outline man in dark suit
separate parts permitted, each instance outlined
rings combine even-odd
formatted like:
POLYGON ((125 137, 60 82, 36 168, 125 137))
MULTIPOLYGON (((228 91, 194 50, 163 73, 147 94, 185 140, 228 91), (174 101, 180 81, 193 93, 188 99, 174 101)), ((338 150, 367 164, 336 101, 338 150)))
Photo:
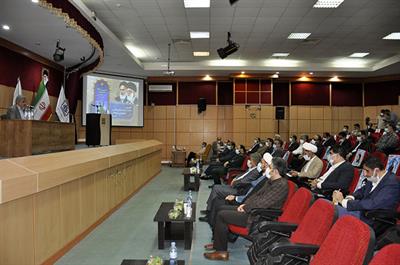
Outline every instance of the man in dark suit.
POLYGON ((296 135, 292 135, 289 139, 288 151, 292 152, 298 148, 299 147, 299 143, 297 141, 297 137, 296 135))
POLYGON ((366 184, 351 195, 344 197, 342 192, 337 190, 332 193, 333 203, 338 203, 342 206, 338 206, 339 217, 345 215, 352 215, 369 224, 373 224, 371 220, 365 217, 364 213, 367 211, 376 210, 392 210, 394 211, 398 204, 400 199, 400 187, 399 182, 393 173, 385 171, 385 168, 379 158, 373 157, 368 157, 364 163, 363 168, 364 173, 368 180, 366 184))
POLYGON ((362 130, 357 136, 357 141, 355 146, 352 151, 347 154, 347 160, 351 160, 350 158, 356 154, 359 149, 364 150, 368 152, 371 152, 371 142, 368 138, 367 131, 362 130))
POLYGON ((239 205, 236 209, 222 210, 218 212, 215 223, 214 234, 214 242, 205 246, 207 250, 213 249, 216 251, 204 253, 204 257, 211 260, 229 260, 229 253, 227 252, 228 242, 228 224, 233 224, 241 226, 246 226, 250 215, 250 211, 255 208, 266 208, 281 209, 288 195, 288 184, 286 179, 281 176, 285 176, 287 168, 286 162, 281 158, 276 157, 272 159, 272 164, 270 167, 270 178, 259 191, 246 200, 244 204, 239 205))
POLYGON ((273 151, 272 149, 271 155, 274 157, 283 157, 283 156, 285 153, 283 149, 282 150, 283 141, 279 139, 276 139, 274 142, 273 147, 273 151))
POLYGON ((201 177, 201 179, 212 179, 211 174, 214 169, 224 165, 224 163, 231 160, 236 155, 235 150, 235 143, 233 142, 229 142, 226 146, 226 148, 219 158, 216 159, 216 161, 211 162, 209 166, 207 168, 204 173, 204 176, 201 177))
POLYGON ((209 174, 211 175, 214 180, 214 184, 221 184, 221 180, 220 178, 228 172, 228 169, 235 168, 241 168, 242 164, 243 164, 244 156, 246 151, 244 146, 240 144, 240 147, 235 149, 235 155, 229 160, 224 162, 223 165, 217 166, 212 169, 209 174))
POLYGON ((315 134, 310 142, 312 144, 316 146, 317 148, 317 152, 315 153, 317 157, 321 158, 323 154, 324 148, 324 146, 322 144, 322 137, 318 134, 316 134, 316 136, 315 134))
POLYGON ((332 147, 330 151, 329 164, 330 162, 331 166, 326 173, 322 176, 312 181, 310 185, 313 190, 317 193, 323 195, 329 199, 333 190, 341 190, 343 193, 348 194, 348 190, 354 176, 354 168, 349 162, 345 160, 346 154, 344 150, 341 146, 335 145, 337 146, 332 147))
POLYGON ((24 110, 26 107, 27 106, 25 97, 21 95, 18 95, 16 98, 16 103, 9 108, 6 115, 7 117, 7 119, 14 120, 18 120, 25 119, 24 114, 24 110))
POLYGON ((339 138, 338 145, 342 147, 347 155, 352 150, 352 146, 351 142, 347 139, 347 133, 345 131, 341 131, 340 133, 339 131, 338 138, 339 138))
POLYGON ((226 196, 232 194, 236 195, 240 191, 237 189, 242 188, 250 188, 251 182, 259 178, 260 174, 259 170, 258 170, 257 166, 261 159, 261 157, 258 153, 250 154, 250 158, 248 161, 248 170, 244 173, 237 176, 233 179, 230 185, 214 185, 210 194, 207 201, 207 207, 205 211, 201 211, 207 216, 198 218, 201 221, 207 221, 209 213, 212 208, 213 203, 215 198, 219 198, 224 200, 226 196))
POLYGON ((258 149, 259 148, 260 138, 256 138, 255 137, 254 142, 252 146, 247 152, 247 154, 251 154, 256 152, 258 149))
POLYGON ((323 139, 322 144, 325 148, 330 147, 331 147, 336 144, 336 143, 335 139, 331 136, 329 132, 324 132, 323 135, 323 139))
POLYGON ((265 153, 261 161, 257 166, 257 171, 259 174, 257 178, 251 181, 250 185, 248 190, 244 189, 245 190, 239 189, 240 185, 234 185, 238 189, 236 193, 232 193, 227 195, 223 198, 218 197, 213 200, 211 206, 212 206, 208 215, 208 222, 212 229, 215 225, 215 221, 217 213, 221 210, 225 210, 229 209, 234 210, 241 204, 245 204, 248 199, 259 191, 263 187, 265 183, 270 177, 269 172, 273 157, 269 153, 265 153))
POLYGON ((217 137, 216 142, 215 140, 212 144, 212 157, 215 158, 217 157, 219 150, 220 143, 222 142, 221 139, 221 137, 217 137))

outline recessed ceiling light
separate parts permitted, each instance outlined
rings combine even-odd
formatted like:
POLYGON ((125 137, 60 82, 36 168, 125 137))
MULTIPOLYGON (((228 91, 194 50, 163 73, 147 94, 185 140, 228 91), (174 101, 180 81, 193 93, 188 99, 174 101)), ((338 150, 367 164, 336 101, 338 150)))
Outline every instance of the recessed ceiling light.
POLYGON ((10 26, 5 24, 3 26, 2 24, 2 29, 7 31, 10 30, 10 26))
POLYGON ((309 72, 310 75, 314 75, 314 72, 309 72))
POLYGON ((38 0, 32 0, 33 3, 38 3, 40 1, 38 0))
POLYGON ((202 57, 209 56, 209 52, 207 51, 208 52, 204 51, 195 51, 194 53, 193 51, 193 56, 198 57, 202 57))
POLYGON ((317 0, 313 7, 316 8, 336 8, 344 2, 344 0, 317 0))
POLYGON ((349 57, 358 58, 362 58, 370 54, 367 52, 360 52, 358 53, 354 53, 349 56, 349 57))
POLYGON ((184 4, 185 8, 209 8, 210 6, 210 0, 184 0, 184 4))
POLYGON ((277 73, 274 74, 270 77, 275 78, 279 78, 279 74, 277 73))
POLYGON ((336 82, 341 81, 338 76, 335 76, 331 78, 330 77, 329 81, 334 82, 336 82))
POLYGON ((289 53, 273 53, 272 56, 275 57, 285 57, 289 56, 289 53))
POLYGON ((306 39, 312 34, 310 33, 291 33, 288 37, 288 39, 306 39))
POLYGON ((146 57, 146 53, 141 49, 137 47, 132 45, 133 44, 125 44, 126 48, 136 57, 138 58, 142 58, 146 57))
POLYGON ((383 39, 390 40, 400 40, 400 32, 394 32, 392 33, 391 33, 388 35, 384 37, 383 38, 383 39))
POLYGON ((208 32, 190 32, 190 37, 191 39, 204 38, 210 38, 210 33, 208 32))
POLYGON ((243 71, 240 73, 243 75, 246 73, 243 71))

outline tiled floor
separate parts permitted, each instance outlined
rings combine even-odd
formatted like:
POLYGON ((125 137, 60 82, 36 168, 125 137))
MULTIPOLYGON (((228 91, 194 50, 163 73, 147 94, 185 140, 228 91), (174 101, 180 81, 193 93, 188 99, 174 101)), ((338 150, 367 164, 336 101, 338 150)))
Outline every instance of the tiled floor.
MULTIPOLYGON (((117 211, 57 262, 58 265, 119 265, 123 259, 135 258, 140 259, 146 258, 152 255, 156 255, 168 258, 169 249, 159 250, 157 246, 157 225, 153 220, 154 215, 162 201, 173 201, 177 198, 184 198, 186 194, 183 190, 183 177, 181 173, 182 169, 177 168, 163 167, 161 173, 143 188, 117 211)), ((183 241, 177 241, 179 259, 185 259, 186 264, 201 265, 217 264, 238 265, 248 264, 245 245, 249 243, 241 239, 229 245, 230 257, 229 262, 217 261, 209 261, 203 258, 203 244, 210 243, 211 233, 208 224, 196 221, 194 228, 192 250, 183 250, 183 241)), ((208 189, 209 181, 202 181, 199 192, 193 192, 194 199, 197 203, 197 217, 200 210, 205 208, 205 203, 210 190, 208 189)))

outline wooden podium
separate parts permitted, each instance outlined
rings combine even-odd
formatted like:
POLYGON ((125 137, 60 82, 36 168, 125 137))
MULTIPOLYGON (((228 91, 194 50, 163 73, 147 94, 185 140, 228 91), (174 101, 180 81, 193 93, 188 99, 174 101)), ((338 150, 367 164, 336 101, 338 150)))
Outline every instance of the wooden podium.
POLYGON ((48 153, 54 151, 72 150, 75 149, 75 127, 73 123, 66 123, 46 121, 30 120, 0 120, 0 147, 0 156, 5 157, 13 157, 28 156, 34 154, 48 153))

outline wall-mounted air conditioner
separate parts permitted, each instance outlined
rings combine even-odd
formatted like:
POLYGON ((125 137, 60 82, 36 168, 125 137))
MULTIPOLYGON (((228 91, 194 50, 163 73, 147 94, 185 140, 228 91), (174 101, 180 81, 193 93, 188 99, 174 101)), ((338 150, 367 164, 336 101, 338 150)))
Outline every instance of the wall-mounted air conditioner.
POLYGON ((173 89, 172 85, 149 85, 149 92, 172 92, 173 90, 173 89))

